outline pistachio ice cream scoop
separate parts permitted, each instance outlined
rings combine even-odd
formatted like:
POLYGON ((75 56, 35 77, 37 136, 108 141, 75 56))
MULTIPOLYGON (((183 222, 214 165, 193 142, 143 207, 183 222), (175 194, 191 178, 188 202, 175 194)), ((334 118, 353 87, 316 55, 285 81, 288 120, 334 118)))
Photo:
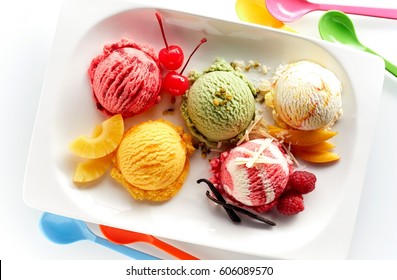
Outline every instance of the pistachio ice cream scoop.
POLYGON ((242 73, 234 70, 232 66, 223 59, 218 58, 204 73, 193 72, 189 75, 189 79, 193 82, 187 93, 182 97, 181 112, 190 131, 199 141, 204 143, 211 147, 237 142, 244 134, 255 116, 256 107, 254 98, 256 93, 255 87, 248 81, 242 73))

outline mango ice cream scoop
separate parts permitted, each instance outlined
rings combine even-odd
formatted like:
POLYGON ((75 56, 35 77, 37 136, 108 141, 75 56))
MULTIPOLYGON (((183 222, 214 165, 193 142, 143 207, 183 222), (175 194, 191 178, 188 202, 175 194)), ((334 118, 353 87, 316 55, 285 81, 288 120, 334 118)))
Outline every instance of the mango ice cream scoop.
POLYGON ((156 121, 147 121, 132 127, 125 134, 115 154, 114 165, 111 172, 111 176, 117 181, 123 185, 135 199, 140 200, 163 201, 172 198, 181 188, 188 173, 189 167, 189 158, 194 150, 190 136, 184 133, 182 128, 164 120, 158 120, 156 121))

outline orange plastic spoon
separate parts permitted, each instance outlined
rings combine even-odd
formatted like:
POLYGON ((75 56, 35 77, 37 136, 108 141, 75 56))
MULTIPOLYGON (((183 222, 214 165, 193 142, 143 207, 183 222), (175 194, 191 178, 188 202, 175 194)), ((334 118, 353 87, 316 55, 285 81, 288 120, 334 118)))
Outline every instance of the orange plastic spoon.
POLYGON ((138 242, 146 242, 151 244, 177 258, 183 260, 199 260, 198 258, 179 249, 169 244, 162 241, 151 235, 135 232, 103 225, 99 225, 101 231, 107 239, 115 243, 120 244, 128 244, 138 242))

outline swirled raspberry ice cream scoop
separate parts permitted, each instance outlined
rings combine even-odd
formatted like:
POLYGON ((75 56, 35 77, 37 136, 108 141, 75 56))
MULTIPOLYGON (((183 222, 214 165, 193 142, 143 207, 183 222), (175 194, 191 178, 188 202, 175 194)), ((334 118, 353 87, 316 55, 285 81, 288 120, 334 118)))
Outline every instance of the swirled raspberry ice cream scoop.
POLYGON ((141 46, 127 39, 122 39, 119 43, 110 44, 105 46, 102 54, 93 59, 88 70, 89 78, 93 93, 94 100, 98 109, 106 115, 111 116, 116 114, 120 114, 125 118, 139 114, 149 109, 160 101, 160 93, 162 81, 162 77, 157 56, 155 54, 153 49, 147 46, 141 46))
POLYGON ((272 139, 256 139, 247 142, 228 151, 224 152, 217 158, 211 160, 211 171, 213 174, 211 180, 221 193, 237 204, 244 207, 252 209, 258 212, 263 212, 268 210, 274 206, 287 185, 289 177, 293 170, 293 163, 278 142, 272 139))

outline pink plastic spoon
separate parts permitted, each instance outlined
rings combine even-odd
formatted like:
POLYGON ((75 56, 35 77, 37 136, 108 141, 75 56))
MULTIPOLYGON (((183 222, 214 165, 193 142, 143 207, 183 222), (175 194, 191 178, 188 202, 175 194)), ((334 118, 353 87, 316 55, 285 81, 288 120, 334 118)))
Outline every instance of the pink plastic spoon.
POLYGON ((272 16, 268 11, 265 4, 265 0, 236 0, 235 8, 239 19, 246 22, 258 24, 274 28, 282 29, 288 31, 293 32, 297 32, 286 25, 282 22, 272 16))
POLYGON ((393 19, 397 19, 397 9, 377 8, 366 7, 350 6, 327 4, 312 3, 305 0, 264 0, 269 13, 279 20, 283 22, 290 22, 294 21, 298 19, 304 15, 312 11, 319 10, 325 11, 332 10, 337 10, 350 14, 370 16, 376 17, 393 19))

